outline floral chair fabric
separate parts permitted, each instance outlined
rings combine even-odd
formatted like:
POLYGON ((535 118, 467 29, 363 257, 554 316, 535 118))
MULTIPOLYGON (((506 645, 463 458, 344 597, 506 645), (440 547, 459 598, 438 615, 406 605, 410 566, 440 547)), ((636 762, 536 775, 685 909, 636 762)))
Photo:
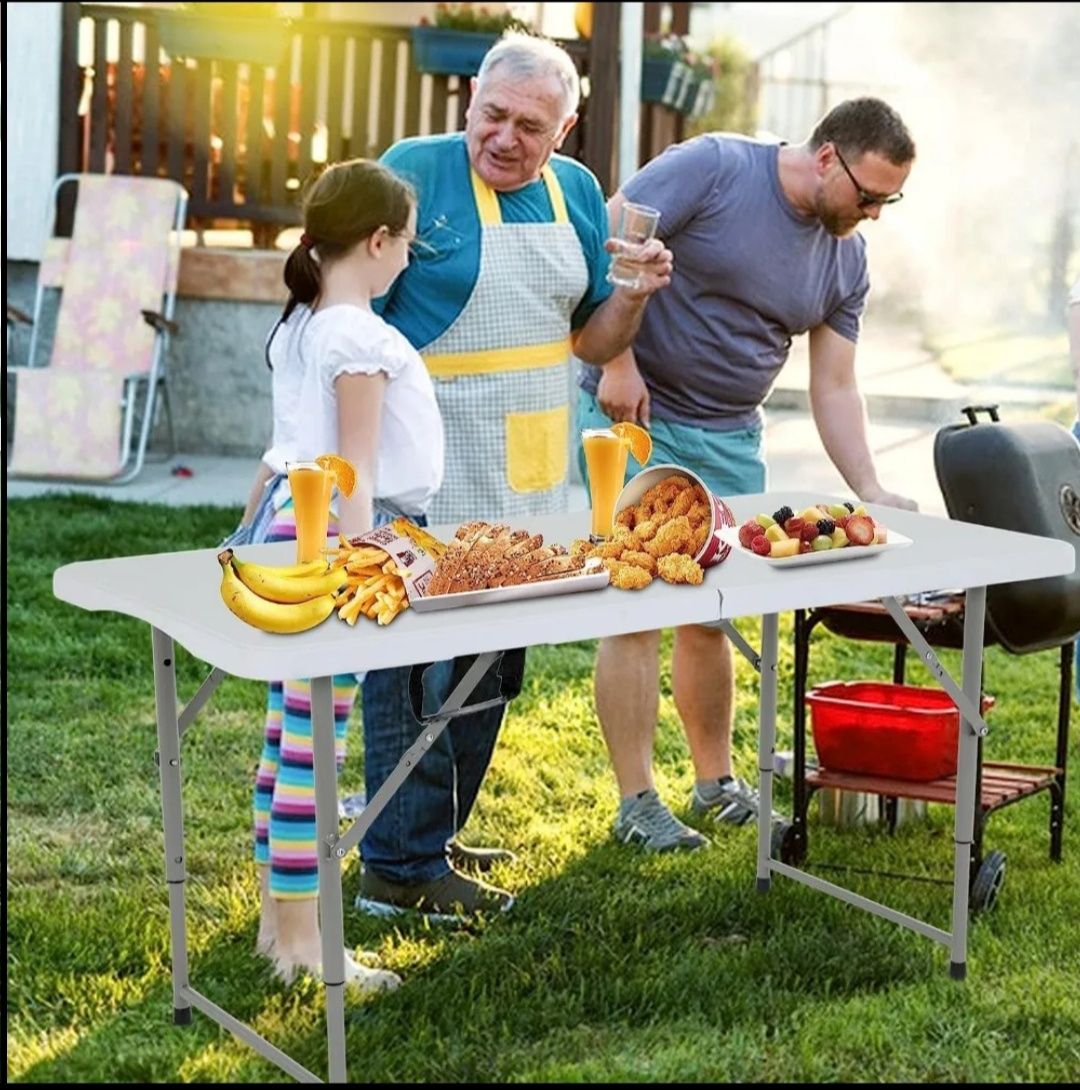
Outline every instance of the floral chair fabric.
POLYGON ((99 479, 117 476, 127 459, 122 440, 124 382, 130 376, 151 374, 158 334, 142 317, 142 310, 163 311, 163 300, 176 290, 179 241, 174 231, 180 187, 170 180, 113 175, 80 175, 73 235, 66 249, 51 239, 39 272, 42 283, 62 286, 49 366, 17 369, 13 454, 9 471, 15 475, 99 479))

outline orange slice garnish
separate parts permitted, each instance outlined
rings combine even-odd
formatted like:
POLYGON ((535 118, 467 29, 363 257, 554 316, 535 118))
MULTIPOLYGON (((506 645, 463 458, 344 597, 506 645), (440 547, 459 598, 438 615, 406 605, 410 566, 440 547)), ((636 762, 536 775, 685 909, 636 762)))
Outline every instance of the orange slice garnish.
POLYGON ((612 423, 611 430, 619 437, 628 441, 630 446, 630 451, 638 463, 643 466, 649 461, 652 451, 652 440, 647 430, 635 423, 627 421, 612 423))
POLYGON ((336 485, 343 498, 349 498, 355 489, 356 481, 356 469, 350 461, 336 454, 324 454, 317 457, 314 461, 322 468, 334 474, 336 485))

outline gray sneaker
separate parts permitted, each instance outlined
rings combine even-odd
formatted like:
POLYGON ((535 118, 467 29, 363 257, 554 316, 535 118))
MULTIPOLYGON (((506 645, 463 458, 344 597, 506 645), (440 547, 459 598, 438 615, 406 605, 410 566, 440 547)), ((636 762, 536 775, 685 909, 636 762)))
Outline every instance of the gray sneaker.
MULTIPOLYGON (((714 798, 707 799, 702 796, 697 785, 693 788, 691 805, 694 812, 703 815, 708 815, 716 822, 740 826, 748 822, 757 820, 760 807, 759 791, 738 777, 730 779, 721 785, 719 794, 714 798)), ((779 820, 782 816, 773 810, 773 818, 779 820)))
POLYGON ((705 836, 680 822, 660 799, 654 788, 630 799, 621 801, 614 826, 614 836, 622 843, 638 845, 648 851, 662 851, 678 849, 690 850, 702 847, 710 843, 705 836))
POLYGON ((434 922, 461 922, 465 919, 483 913, 499 914, 508 911, 515 901, 510 893, 454 870, 433 881, 406 885, 388 881, 365 867, 361 872, 359 897, 355 900, 356 907, 366 914, 385 917, 417 912, 434 922))

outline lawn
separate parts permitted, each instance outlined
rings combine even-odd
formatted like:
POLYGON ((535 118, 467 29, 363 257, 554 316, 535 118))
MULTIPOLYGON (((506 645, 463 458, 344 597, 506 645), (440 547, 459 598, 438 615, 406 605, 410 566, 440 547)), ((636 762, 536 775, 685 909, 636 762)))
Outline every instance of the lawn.
MULTIPOLYGON (((1074 802, 1061 865, 1048 860, 1048 794, 993 815, 985 846, 1008 853, 1008 876, 997 907, 972 925, 967 982, 950 980, 945 947, 779 877, 768 897, 754 892, 755 829, 717 830, 709 851, 650 857, 611 842, 615 790, 592 708, 592 642, 531 651, 525 689, 510 712, 467 839, 512 846, 520 858, 495 876, 520 896, 512 914, 483 926, 458 931, 373 920, 354 910, 356 858, 345 871, 346 941, 378 953, 406 982, 396 993, 347 1005, 347 1045, 352 1079, 369 1081, 816 1081, 1075 1082, 1080 1078, 1080 845, 1074 802)), ((287 1076, 199 1013, 188 1028, 172 1027, 167 901, 163 876, 149 632, 139 621, 72 609, 51 597, 51 572, 70 560, 211 546, 235 524, 237 511, 136 506, 86 498, 48 498, 8 502, 7 811, 8 1077, 24 1082, 279 1082, 287 1076)), ((249 840, 250 789, 261 741, 263 685, 229 679, 184 738, 191 975, 195 986, 321 1075, 326 1069, 321 990, 308 979, 284 988, 254 954, 258 894, 249 840)), ((990 649, 985 687, 998 698, 985 751, 989 758, 1044 763, 1052 761, 1056 699, 1056 653, 1015 658, 990 649)), ((824 830, 811 807, 811 860, 943 876, 951 866, 952 808, 932 806, 926 821, 902 825, 894 838, 874 829, 824 830)), ((661 793, 684 812, 693 776, 670 694, 670 643, 666 643, 657 769, 661 793)), ((950 893, 946 886, 851 874, 851 888, 948 929, 950 893)), ((811 679, 890 676, 891 649, 816 635, 811 679)), ((735 747, 738 772, 754 777, 756 739, 755 674, 740 661, 735 747)), ((790 747, 791 617, 781 618, 779 749, 790 747)), ((208 669, 183 651, 177 656, 181 702, 192 694, 208 669)), ((362 755, 354 744, 343 774, 344 790, 361 786, 362 755)), ((757 645, 760 628, 749 621, 739 627, 757 645)), ((790 785, 779 783, 779 806, 789 807, 790 785)))

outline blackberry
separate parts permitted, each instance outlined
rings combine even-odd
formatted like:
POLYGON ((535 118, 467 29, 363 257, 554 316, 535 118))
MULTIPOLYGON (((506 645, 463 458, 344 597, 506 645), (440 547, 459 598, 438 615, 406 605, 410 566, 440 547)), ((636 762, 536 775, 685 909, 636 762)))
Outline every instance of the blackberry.
POLYGON ((850 502, 845 501, 843 506, 846 507, 849 513, 854 513, 855 505, 850 502))
POLYGON ((833 520, 829 518, 821 518, 816 524, 817 528, 822 535, 831 535, 835 529, 835 524, 833 520))
POLYGON ((775 522, 782 526, 789 519, 793 517, 794 513, 790 506, 785 505, 775 511, 772 516, 775 522))

